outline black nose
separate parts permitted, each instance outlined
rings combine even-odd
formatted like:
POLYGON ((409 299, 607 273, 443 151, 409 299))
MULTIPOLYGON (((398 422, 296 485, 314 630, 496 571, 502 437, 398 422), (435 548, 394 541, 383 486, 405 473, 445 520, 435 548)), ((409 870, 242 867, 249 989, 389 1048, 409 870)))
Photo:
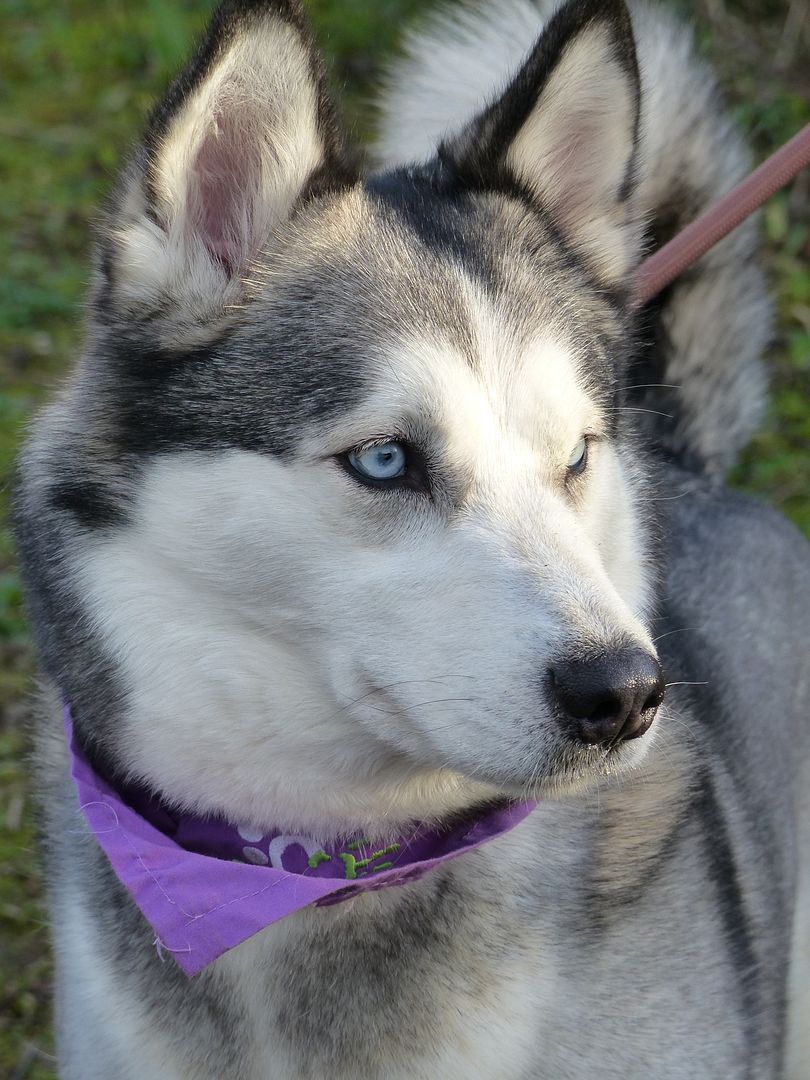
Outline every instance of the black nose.
POLYGON ((569 659, 556 664, 551 671, 551 683, 568 718, 572 721, 577 737, 586 743, 605 745, 639 737, 648 730, 663 699, 665 687, 662 670, 656 658, 641 649, 627 649, 586 658, 569 659))

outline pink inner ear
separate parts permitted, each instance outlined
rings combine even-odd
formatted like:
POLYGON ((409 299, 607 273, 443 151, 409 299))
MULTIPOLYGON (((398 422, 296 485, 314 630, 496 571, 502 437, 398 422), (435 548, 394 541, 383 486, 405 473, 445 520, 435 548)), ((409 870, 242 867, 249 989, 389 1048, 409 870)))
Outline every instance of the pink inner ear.
POLYGON ((598 209, 603 196, 599 188, 607 182, 599 172, 598 149, 601 144, 601 132, 590 116, 575 117, 563 141, 554 148, 551 169, 558 195, 556 201, 561 213, 569 218, 593 210, 592 204, 596 203, 598 209))
POLYGON ((255 249, 255 213, 261 179, 260 153, 255 141, 257 136, 256 125, 249 124, 249 109, 241 120, 235 112, 222 110, 215 118, 197 155, 191 174, 188 195, 189 229, 196 234, 214 258, 221 263, 230 276, 235 276, 242 271, 255 249))

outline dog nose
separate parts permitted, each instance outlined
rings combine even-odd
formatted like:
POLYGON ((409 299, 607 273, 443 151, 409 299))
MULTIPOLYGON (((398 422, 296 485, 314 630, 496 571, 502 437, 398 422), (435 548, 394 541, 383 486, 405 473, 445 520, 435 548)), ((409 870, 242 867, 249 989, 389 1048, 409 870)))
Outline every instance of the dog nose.
POLYGON ((628 649, 593 657, 563 660, 551 669, 551 681, 559 701, 568 717, 573 720, 577 735, 583 742, 594 745, 609 745, 641 736, 648 730, 664 697, 665 685, 661 666, 655 657, 640 649, 628 649))

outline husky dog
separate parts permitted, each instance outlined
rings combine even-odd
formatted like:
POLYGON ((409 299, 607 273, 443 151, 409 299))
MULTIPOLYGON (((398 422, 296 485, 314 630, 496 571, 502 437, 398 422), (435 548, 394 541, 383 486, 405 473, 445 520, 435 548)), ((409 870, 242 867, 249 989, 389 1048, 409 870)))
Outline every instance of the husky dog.
POLYGON ((685 32, 662 11, 611 0, 572 0, 557 11, 543 0, 504 0, 444 14, 410 38, 383 95, 378 172, 363 173, 347 144, 298 0, 227 0, 191 63, 160 104, 107 206, 100 232, 85 351, 60 397, 37 421, 21 462, 16 521, 30 610, 47 683, 38 741, 56 970, 56 1014, 61 1075, 69 1080, 243 1080, 336 1077, 350 1080, 806 1079, 808 880, 810 558, 804 540, 786 521, 721 484, 761 413, 768 307, 751 224, 741 228, 642 313, 633 312, 631 283, 640 259, 735 182, 749 161, 685 32), (166 806, 263 831, 278 828, 330 840, 360 832, 382 840, 426 822, 433 828, 511 799, 538 798, 538 807, 511 831, 407 884, 287 916, 231 949, 191 980, 153 944, 155 936, 89 832, 68 773, 62 702, 70 702, 78 744, 113 786, 136 782, 166 806))

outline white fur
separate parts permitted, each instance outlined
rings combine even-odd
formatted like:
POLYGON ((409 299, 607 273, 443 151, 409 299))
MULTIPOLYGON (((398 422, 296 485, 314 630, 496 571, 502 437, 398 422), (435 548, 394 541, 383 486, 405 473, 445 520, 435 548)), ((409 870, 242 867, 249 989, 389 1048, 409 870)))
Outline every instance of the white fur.
POLYGON ((287 216, 306 179, 322 160, 323 147, 317 128, 316 89, 311 76, 307 53, 296 29, 281 20, 272 20, 237 37, 168 127, 153 167, 157 220, 146 213, 147 199, 140 174, 125 193, 124 223, 112 234, 117 246, 116 296, 124 308, 139 316, 169 301, 174 317, 169 340, 202 341, 218 327, 224 314, 242 295, 244 274, 273 231, 287 216))
MULTIPOLYGON (((503 90, 535 43, 544 20, 541 8, 526 0, 511 0, 508 7, 490 2, 460 6, 434 14, 427 24, 405 35, 405 55, 390 71, 380 103, 382 118, 376 149, 381 164, 392 165, 429 158, 442 139, 458 132, 467 121, 503 90), (481 42, 486 42, 486 60, 482 55, 481 42)), ((551 13, 558 5, 551 0, 545 4, 545 16, 551 13)))
POLYGON ((86 1056, 78 1054, 85 1064, 80 1075, 70 1070, 59 1069, 62 1080, 109 1080, 113 1075, 118 1080, 183 1080, 183 1072, 174 1067, 171 1050, 148 1017, 140 1001, 111 971, 102 947, 96 923, 87 910, 83 898, 66 889, 56 898, 53 914, 53 940, 59 971, 70 972, 72 982, 58 994, 59 1009, 56 1016, 61 1056, 72 1061, 75 1055, 67 1053, 69 1046, 93 1045, 93 1067, 88 1066, 86 1056))
MULTIPOLYGON (((610 423, 589 387, 588 298, 549 289, 562 313, 516 256, 501 299, 443 258, 441 274, 414 241, 374 218, 371 197, 357 187, 306 223, 251 265, 321 155, 312 86, 303 48, 287 26, 273 22, 234 40, 171 126, 155 164, 159 221, 149 221, 137 176, 126 192, 115 282, 124 319, 154 318, 162 342, 192 344, 221 329, 250 274, 255 303, 214 359, 250 359, 265 378, 261 317, 276 318, 273 285, 349 251, 358 229, 379 240, 384 267, 396 267, 412 310, 372 338, 373 321, 345 326, 364 385, 340 417, 300 423, 290 453, 170 452, 141 457, 136 471, 122 458, 95 384, 116 377, 112 355, 93 353, 26 457, 29 541, 50 529, 41 562, 54 558, 66 623, 80 597, 79 632, 122 684, 123 715, 90 699, 89 712, 119 725, 104 732, 119 765, 192 810, 221 812, 250 837, 275 827, 325 840, 356 830, 381 838, 415 819, 430 821, 493 793, 543 796, 518 829, 417 883, 289 917, 227 953, 178 994, 170 958, 160 969, 147 928, 120 936, 145 951, 129 973, 88 914, 110 902, 91 838, 71 828, 54 900, 65 1059, 76 1063, 66 1080, 204 1078, 219 1049, 244 1080, 317 1076, 322 1023, 337 1037, 334 1072, 352 1077, 358 1043, 371 1030, 364 1074, 399 1080, 639 1075, 651 1061, 660 1076, 729 1076, 748 1049, 720 893, 706 872, 704 839, 682 815, 692 761, 690 710, 645 735, 606 754, 564 737, 544 680, 557 656, 631 642, 650 651, 648 556, 636 506, 644 471, 622 440, 599 439, 610 423), (334 455, 421 421, 435 481, 433 495, 371 491, 353 482, 334 455), (124 520, 91 530, 69 513, 77 460, 124 520), (565 485, 566 463, 585 433, 592 436, 590 468, 576 485, 565 485), (420 1038, 388 1047, 408 1017, 391 1002, 420 1002, 420 1038), (444 336, 436 294, 453 305, 464 333, 444 336), (391 959, 387 1000, 374 1001, 376 968, 391 959), (222 1006, 223 1026, 200 1024, 208 1006, 222 1006), (243 146, 231 187, 226 147, 243 146), (657 739, 663 751, 630 775, 657 739), (590 786, 594 798, 554 799, 590 786), (602 781, 614 771, 627 781, 619 790, 602 781)), ((625 272, 634 238, 615 206, 632 116, 627 84, 595 28, 572 46, 510 153, 511 166, 611 275, 625 272)), ((425 46, 394 126, 405 158, 473 114, 534 41, 545 5, 511 0, 459 18, 456 39, 425 46), (438 72, 427 105, 419 80, 433 64, 438 72)), ((648 124, 676 174, 657 90, 648 124)), ((641 8, 637 21, 643 54, 668 70, 641 8)), ((329 332, 301 306, 300 344, 329 332)), ((363 281, 379 314, 386 299, 371 265, 363 281)), ((62 842, 63 815, 53 813, 51 841, 62 842)))
MULTIPOLYGON (((548 955, 538 934, 528 931, 510 953, 501 972, 492 972, 485 994, 467 985, 462 972, 446 971, 442 1006, 431 1029, 424 1031, 422 1045, 415 1045, 407 1057, 396 1055, 385 1060, 385 1080, 467 1080, 474 1075, 499 1080, 516 1080, 530 1070, 536 1043, 538 1017, 554 1009, 558 984, 556 957, 548 955)), ((296 1063, 279 1054, 279 1046, 267 1036, 267 1016, 262 1004, 268 972, 273 969, 275 953, 296 948, 305 956, 309 933, 328 913, 307 911, 273 926, 226 954, 215 965, 240 988, 240 1006, 251 1019, 256 1045, 264 1048, 265 1060, 257 1066, 256 1079, 297 1080, 296 1063)), ((530 830, 509 835, 488 849, 473 874, 496 875, 499 859, 514 865, 532 860, 536 841, 530 830)), ((396 918, 396 910, 410 886, 400 890, 383 892, 363 897, 365 909, 372 905, 396 918)), ((328 911, 334 935, 341 934, 341 924, 357 916, 351 901, 328 911)), ((501 912, 504 918, 514 917, 510 899, 501 912)))
POLYGON ((516 176, 535 192, 541 204, 550 209, 569 236, 587 251, 605 277, 619 279, 628 271, 637 257, 639 232, 628 226, 626 205, 619 200, 619 191, 626 178, 632 152, 636 110, 632 83, 616 58, 603 23, 584 30, 566 50, 550 77, 531 115, 510 148, 506 159, 516 176))
MULTIPOLYGON (((470 322, 477 328, 480 375, 442 341, 412 340, 391 358, 376 393, 325 436, 304 438, 296 461, 236 451, 216 456, 177 453, 150 463, 129 529, 86 544, 79 569, 79 586, 130 691, 125 755, 130 769, 185 805, 223 811, 235 821, 302 830, 320 836, 350 827, 379 831, 418 816, 429 819, 496 789, 521 790, 533 776, 548 790, 568 786, 576 778, 556 775, 551 764, 564 739, 539 686, 556 653, 579 643, 603 648, 625 636, 652 649, 643 621, 648 589, 623 464, 608 443, 593 445, 591 468, 576 498, 564 489, 565 465, 584 430, 598 435, 605 421, 581 384, 572 345, 541 336, 521 352, 497 312, 469 281, 470 322), (358 487, 330 457, 396 425, 421 404, 441 430, 448 471, 468 478, 460 509, 418 496, 384 496, 358 487)), ((613 756, 628 765, 641 759, 648 741, 640 739, 613 756)))
MULTIPOLYGON (((569 208, 578 239, 598 257, 601 269, 611 274, 626 270, 638 254, 638 224, 668 197, 675 176, 685 176, 704 187, 718 183, 713 172, 707 176, 707 163, 714 160, 726 189, 746 166, 747 156, 740 140, 718 139, 714 125, 706 120, 715 115, 716 83, 695 55, 691 32, 659 7, 636 2, 631 7, 642 85, 639 185, 634 199, 623 209, 613 205, 611 214, 599 213, 600 199, 617 189, 627 161, 626 151, 630 103, 625 80, 616 62, 606 56, 604 37, 588 31, 566 54, 511 156, 519 175, 564 217, 569 208), (693 77, 685 81, 683 72, 692 68, 693 77), (595 190, 588 181, 604 186, 595 190)), ((548 16, 559 6, 556 0, 486 0, 435 14, 406 38, 405 54, 389 71, 381 104, 376 156, 385 166, 428 158, 441 140, 459 132, 470 118, 500 94, 527 56, 548 16)), ((676 332, 696 334, 687 320, 680 320, 676 332)))

